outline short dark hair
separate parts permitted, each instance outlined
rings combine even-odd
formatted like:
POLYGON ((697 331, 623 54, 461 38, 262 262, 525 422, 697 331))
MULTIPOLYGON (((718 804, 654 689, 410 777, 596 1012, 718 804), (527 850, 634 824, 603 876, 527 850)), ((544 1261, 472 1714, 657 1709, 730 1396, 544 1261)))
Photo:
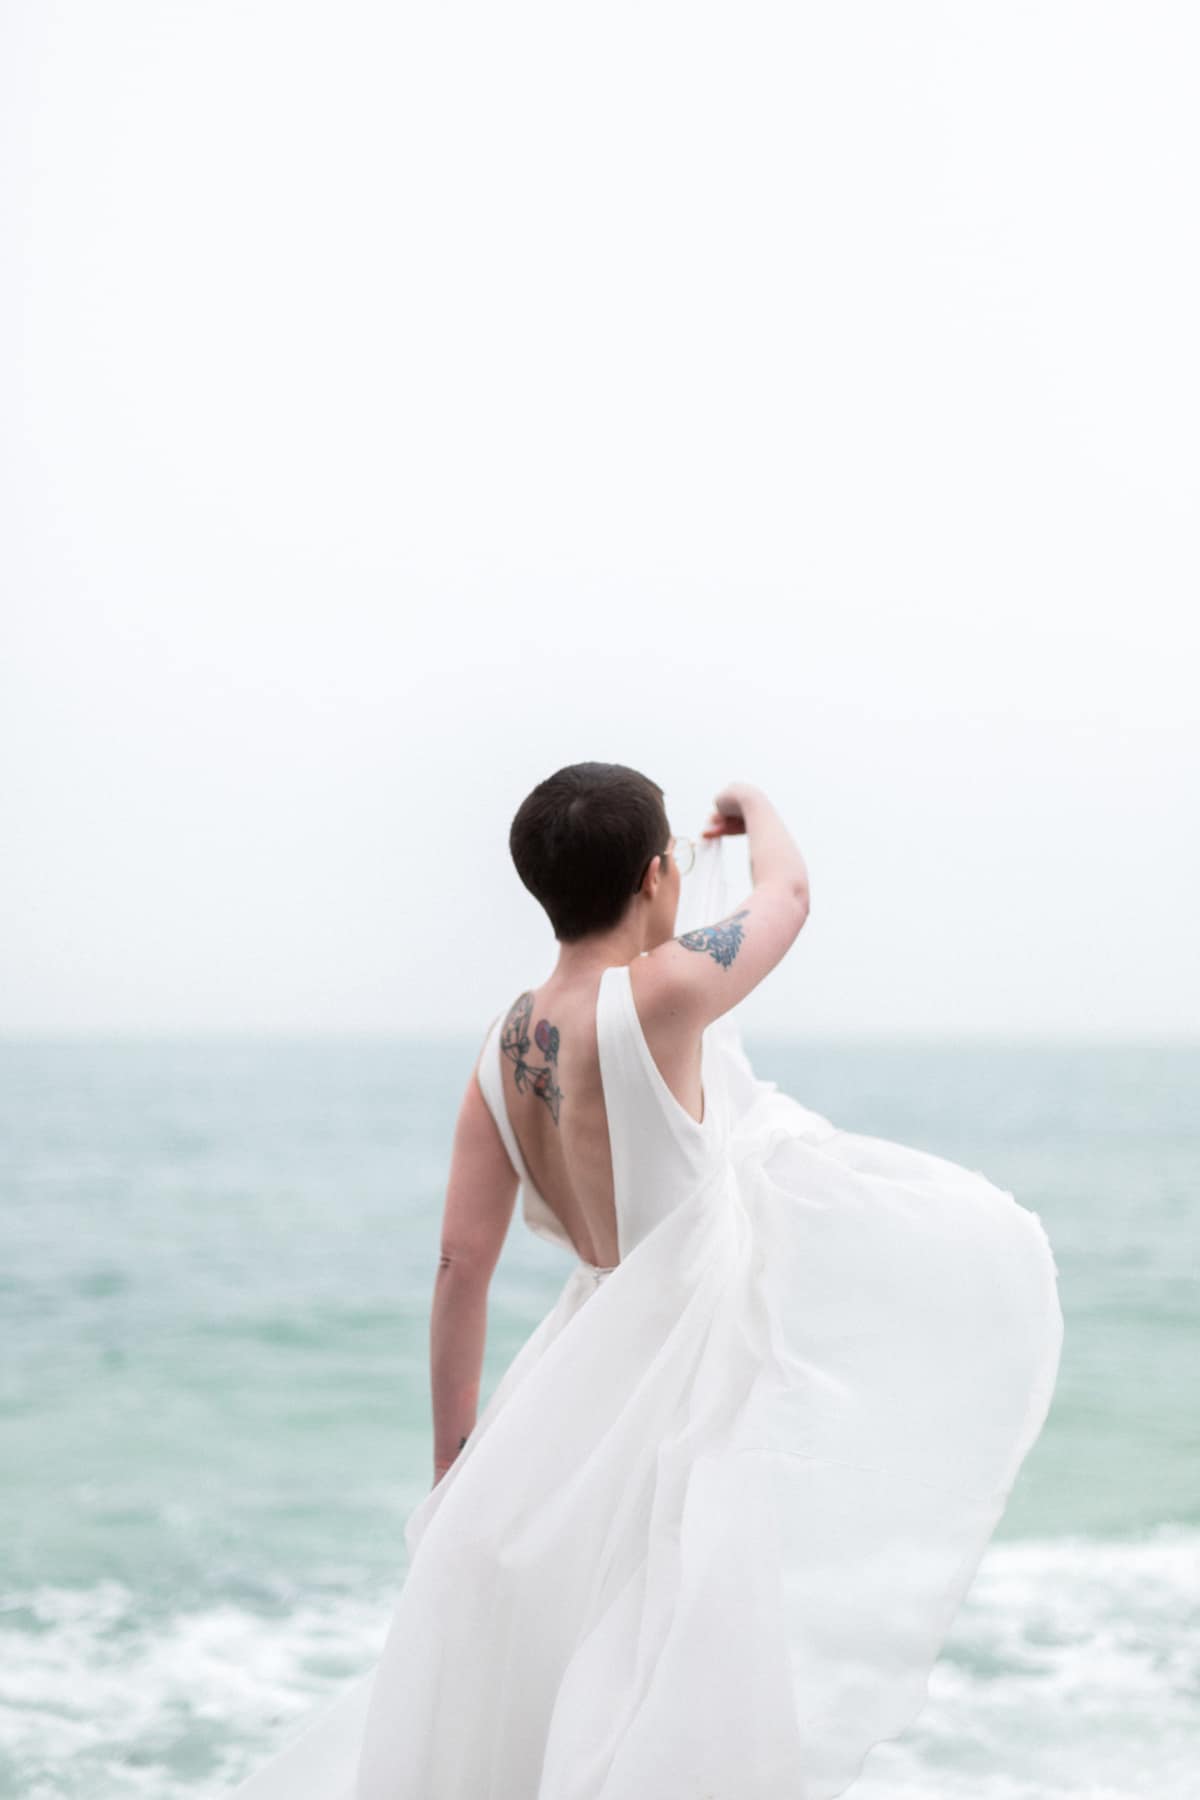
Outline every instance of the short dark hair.
POLYGON ((667 852, 671 833, 660 787, 638 771, 618 764, 588 762, 565 766, 537 785, 520 805, 510 827, 509 848, 520 880, 546 910, 558 941, 572 943, 590 934, 611 929, 619 923, 655 855, 667 852))

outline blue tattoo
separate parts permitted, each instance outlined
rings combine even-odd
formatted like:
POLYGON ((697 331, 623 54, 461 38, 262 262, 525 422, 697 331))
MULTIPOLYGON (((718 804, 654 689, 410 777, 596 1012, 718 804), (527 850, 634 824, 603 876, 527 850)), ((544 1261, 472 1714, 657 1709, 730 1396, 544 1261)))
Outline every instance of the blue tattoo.
POLYGON ((708 951, 718 963, 725 967, 731 965, 740 947, 744 933, 744 927, 738 922, 748 914, 749 908, 744 908, 718 924, 704 927, 682 934, 677 941, 685 948, 696 951, 708 951))

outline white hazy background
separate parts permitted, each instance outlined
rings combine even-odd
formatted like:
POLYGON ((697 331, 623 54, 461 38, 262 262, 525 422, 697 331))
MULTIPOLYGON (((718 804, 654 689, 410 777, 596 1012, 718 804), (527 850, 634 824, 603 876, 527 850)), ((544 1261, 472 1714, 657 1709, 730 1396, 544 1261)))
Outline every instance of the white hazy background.
POLYGON ((553 964, 554 940, 507 858, 507 825, 530 786, 577 759, 630 762, 663 784, 674 829, 695 834, 726 779, 757 780, 781 807, 811 866, 813 911, 796 949, 742 1015, 761 1033, 1195 1037, 1200 1026, 1196 504, 1200 473, 1197 12, 1185 3, 605 5, 8 0, 0 30, 3 191, 3 603, 0 1022, 10 1032, 275 1030, 473 1033, 553 964))

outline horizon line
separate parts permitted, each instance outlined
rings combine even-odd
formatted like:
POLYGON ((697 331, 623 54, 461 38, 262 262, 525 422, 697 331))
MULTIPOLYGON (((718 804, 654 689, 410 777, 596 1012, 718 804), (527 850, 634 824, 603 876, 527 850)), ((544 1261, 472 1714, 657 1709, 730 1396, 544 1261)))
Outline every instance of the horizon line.
MULTIPOLYGON (((434 1033, 391 1027, 310 1027, 246 1026, 98 1027, 0 1029, 0 1046, 64 1044, 173 1043, 393 1043, 454 1048, 478 1042, 479 1033, 467 1030, 434 1033)), ((741 1036, 755 1044, 792 1047, 811 1045, 965 1044, 1046 1047, 1099 1047, 1200 1049, 1200 1033, 1148 1031, 1142 1027, 1090 1033, 1076 1029, 915 1027, 789 1032, 741 1027, 741 1036)))

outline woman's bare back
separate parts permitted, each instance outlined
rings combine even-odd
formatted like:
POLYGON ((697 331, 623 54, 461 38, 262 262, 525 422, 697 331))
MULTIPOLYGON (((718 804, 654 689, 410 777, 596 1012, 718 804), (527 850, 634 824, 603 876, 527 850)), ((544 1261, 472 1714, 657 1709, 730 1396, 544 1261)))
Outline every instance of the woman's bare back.
MULTIPOLYGON (((600 972, 581 983, 548 982, 517 997, 501 1022, 500 1044, 504 1101, 518 1146, 538 1192, 559 1219, 581 1258, 599 1267, 615 1267, 618 1257, 611 1151, 597 1045, 596 1010, 600 972)), ((699 1123, 702 1114, 701 1039, 665 1022, 642 1021, 642 1034, 665 1083, 683 1108, 699 1123)), ((636 958, 630 969, 630 985, 636 1008, 639 987, 636 958)))

